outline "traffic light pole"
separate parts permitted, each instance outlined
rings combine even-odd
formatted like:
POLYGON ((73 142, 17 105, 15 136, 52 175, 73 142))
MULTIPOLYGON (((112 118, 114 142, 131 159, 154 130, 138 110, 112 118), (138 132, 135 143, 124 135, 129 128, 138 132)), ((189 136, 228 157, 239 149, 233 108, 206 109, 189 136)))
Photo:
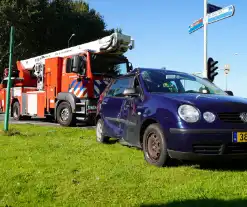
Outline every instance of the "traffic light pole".
POLYGON ((207 0, 204 0, 204 19, 203 17, 204 21, 204 64, 203 77, 206 78, 207 78, 207 38, 208 34, 207 33, 209 32, 207 31, 208 29, 207 11, 207 4, 208 4, 207 0))

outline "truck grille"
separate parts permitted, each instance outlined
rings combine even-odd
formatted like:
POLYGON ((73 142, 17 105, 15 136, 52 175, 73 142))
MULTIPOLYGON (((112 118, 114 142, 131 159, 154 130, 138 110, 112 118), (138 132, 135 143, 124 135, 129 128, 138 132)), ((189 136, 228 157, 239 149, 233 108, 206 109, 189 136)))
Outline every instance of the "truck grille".
POLYGON ((244 153, 247 154, 247 143, 231 143, 229 144, 197 144, 193 145, 193 152, 199 154, 217 155, 220 154, 240 154, 244 153))
POLYGON ((218 113, 218 116, 220 120, 226 123, 245 123, 241 120, 240 115, 240 113, 238 112, 230 112, 226 113, 218 113))

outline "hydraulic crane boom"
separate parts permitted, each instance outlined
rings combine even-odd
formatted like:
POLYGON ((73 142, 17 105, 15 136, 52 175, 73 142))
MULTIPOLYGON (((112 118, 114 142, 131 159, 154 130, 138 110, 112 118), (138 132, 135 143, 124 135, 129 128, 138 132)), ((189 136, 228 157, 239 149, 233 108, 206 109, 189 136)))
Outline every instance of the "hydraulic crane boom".
POLYGON ((133 49, 134 45, 134 40, 132 40, 130 36, 118 33, 113 33, 113 34, 97 40, 87 43, 79 45, 65 49, 57 51, 39 56, 24 60, 20 61, 24 69, 33 69, 33 68, 37 63, 41 64, 45 64, 45 59, 49 58, 58 57, 64 57, 74 55, 76 55, 86 50, 89 50, 95 52, 104 52, 114 54, 123 54, 129 49, 133 49))

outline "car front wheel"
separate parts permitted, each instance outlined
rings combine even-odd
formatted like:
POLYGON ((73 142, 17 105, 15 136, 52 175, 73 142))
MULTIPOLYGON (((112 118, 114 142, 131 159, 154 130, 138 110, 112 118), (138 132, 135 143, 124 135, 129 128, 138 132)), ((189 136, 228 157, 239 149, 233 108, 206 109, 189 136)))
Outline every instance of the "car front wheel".
POLYGON ((143 149, 145 160, 150 164, 158 167, 162 167, 167 166, 170 159, 170 158, 167 151, 167 143, 162 129, 161 128, 159 124, 152 124, 147 127, 147 128, 144 133, 143 138, 143 149))
POLYGON ((104 123, 102 119, 98 119, 96 126, 96 138, 97 142, 103 143, 107 143, 109 141, 109 137, 105 136, 104 133, 104 123))

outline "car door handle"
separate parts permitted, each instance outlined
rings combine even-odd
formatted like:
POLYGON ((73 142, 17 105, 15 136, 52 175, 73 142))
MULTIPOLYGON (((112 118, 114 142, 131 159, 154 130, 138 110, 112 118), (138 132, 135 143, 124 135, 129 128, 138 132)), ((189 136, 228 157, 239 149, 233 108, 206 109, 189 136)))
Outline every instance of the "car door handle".
POLYGON ((103 105, 107 104, 107 102, 103 101, 102 102, 103 105))

